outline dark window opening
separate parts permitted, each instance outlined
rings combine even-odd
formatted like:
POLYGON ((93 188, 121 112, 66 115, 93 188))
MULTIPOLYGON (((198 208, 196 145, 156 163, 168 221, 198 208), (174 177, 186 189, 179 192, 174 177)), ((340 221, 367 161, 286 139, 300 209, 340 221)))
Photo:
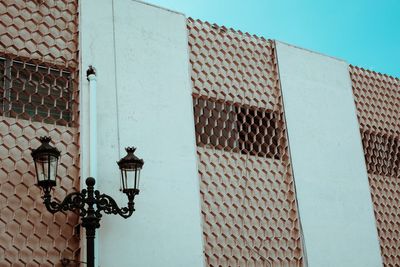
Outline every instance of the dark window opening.
POLYGON ((279 140, 283 131, 279 128, 278 121, 278 114, 272 111, 233 105, 225 102, 193 97, 195 121, 196 140, 198 146, 210 146, 218 149, 269 158, 281 158, 281 150, 279 144, 279 140))
POLYGON ((368 172, 373 174, 385 176, 400 177, 400 142, 398 138, 394 136, 387 134, 364 130, 362 133, 362 139, 368 172))
POLYGON ((243 107, 237 107, 237 122, 239 133, 239 147, 242 153, 248 153, 251 155, 256 155, 261 157, 276 158, 280 158, 280 153, 278 144, 279 136, 276 113, 265 111, 267 110, 251 109, 243 107))
POLYGON ((67 125, 71 122, 72 114, 71 102, 72 94, 72 85, 70 72, 54 68, 6 58, 0 58, 0 92, 2 96, 0 104, 0 111, 3 116, 42 122, 47 123, 55 123, 59 125, 67 125))

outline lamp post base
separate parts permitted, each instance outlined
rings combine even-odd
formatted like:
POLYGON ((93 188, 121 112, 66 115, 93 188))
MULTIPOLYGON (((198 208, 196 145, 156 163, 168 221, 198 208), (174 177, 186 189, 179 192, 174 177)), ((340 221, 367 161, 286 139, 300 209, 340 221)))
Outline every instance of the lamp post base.
POLYGON ((95 233, 96 229, 94 228, 86 228, 86 232, 87 248, 86 247, 87 253, 87 260, 86 258, 87 266, 89 267, 93 267, 95 266, 95 262, 94 245, 95 233))

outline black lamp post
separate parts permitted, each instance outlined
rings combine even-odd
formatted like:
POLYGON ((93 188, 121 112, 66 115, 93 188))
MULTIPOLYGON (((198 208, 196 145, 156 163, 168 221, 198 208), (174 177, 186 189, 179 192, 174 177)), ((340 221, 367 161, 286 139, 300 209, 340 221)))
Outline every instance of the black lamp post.
POLYGON ((123 192, 128 196, 128 203, 127 207, 119 208, 115 200, 111 197, 105 194, 101 194, 98 190, 94 190, 95 179, 91 177, 86 179, 87 188, 83 189, 79 192, 73 192, 67 195, 61 203, 51 200, 51 191, 52 187, 56 186, 57 166, 60 155, 60 151, 56 148, 50 145, 51 137, 40 137, 41 145, 37 149, 33 149, 31 153, 35 164, 36 173, 38 181, 37 185, 43 189, 44 194, 43 198, 46 209, 52 213, 68 211, 79 211, 79 215, 81 219, 81 225, 86 229, 87 247, 87 266, 94 267, 94 241, 96 228, 100 228, 100 221, 102 216, 101 212, 108 214, 118 214, 126 219, 132 215, 134 211, 134 197, 139 194, 139 186, 140 172, 145 162, 134 155, 135 148, 125 148, 128 154, 117 162, 121 171, 121 177, 123 188, 123 192))

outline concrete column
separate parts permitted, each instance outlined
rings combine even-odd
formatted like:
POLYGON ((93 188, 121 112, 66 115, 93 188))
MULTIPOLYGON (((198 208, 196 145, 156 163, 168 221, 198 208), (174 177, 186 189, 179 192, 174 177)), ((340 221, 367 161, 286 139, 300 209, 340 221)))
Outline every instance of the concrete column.
POLYGON ((343 61, 277 42, 277 52, 280 78, 284 102, 290 149, 296 186, 299 209, 309 266, 331 266, 352 267, 381 266, 382 262, 369 187, 361 140, 347 63, 343 61))
POLYGON ((203 266, 203 253, 199 185, 198 177, 189 67, 186 19, 184 15, 136 1, 128 0, 84 0, 81 5, 81 33, 82 37, 81 52, 83 67, 91 64, 97 68, 97 135, 98 189, 114 197, 121 206, 127 205, 126 196, 119 191, 120 175, 116 161, 125 155, 124 147, 131 146, 137 147, 136 155, 144 159, 145 163, 142 173, 140 193, 136 199, 136 211, 132 217, 126 220, 118 216, 106 215, 102 217, 99 239, 99 266, 203 266))

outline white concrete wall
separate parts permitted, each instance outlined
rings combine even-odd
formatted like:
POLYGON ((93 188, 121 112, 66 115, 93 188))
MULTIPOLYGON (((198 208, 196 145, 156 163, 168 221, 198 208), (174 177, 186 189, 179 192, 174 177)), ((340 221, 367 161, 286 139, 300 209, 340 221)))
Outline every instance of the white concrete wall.
POLYGON ((331 266, 352 267, 381 266, 382 264, 366 169, 347 63, 342 61, 277 42, 277 55, 287 123, 289 141, 300 214, 309 266, 331 266))
MULTIPOLYGON (((115 197, 120 205, 126 205, 126 196, 119 192, 119 173, 116 161, 125 154, 124 146, 137 146, 137 156, 144 158, 145 164, 142 173, 141 192, 136 201, 136 211, 132 217, 126 220, 118 216, 110 215, 103 216, 99 233, 99 265, 104 267, 117 266, 203 266, 203 254, 199 187, 193 119, 186 25, 186 19, 184 15, 131 0, 81 0, 80 18, 82 71, 91 63, 97 70, 98 144, 98 189, 115 197)), ((86 81, 82 72, 82 89, 87 88, 86 81)))

